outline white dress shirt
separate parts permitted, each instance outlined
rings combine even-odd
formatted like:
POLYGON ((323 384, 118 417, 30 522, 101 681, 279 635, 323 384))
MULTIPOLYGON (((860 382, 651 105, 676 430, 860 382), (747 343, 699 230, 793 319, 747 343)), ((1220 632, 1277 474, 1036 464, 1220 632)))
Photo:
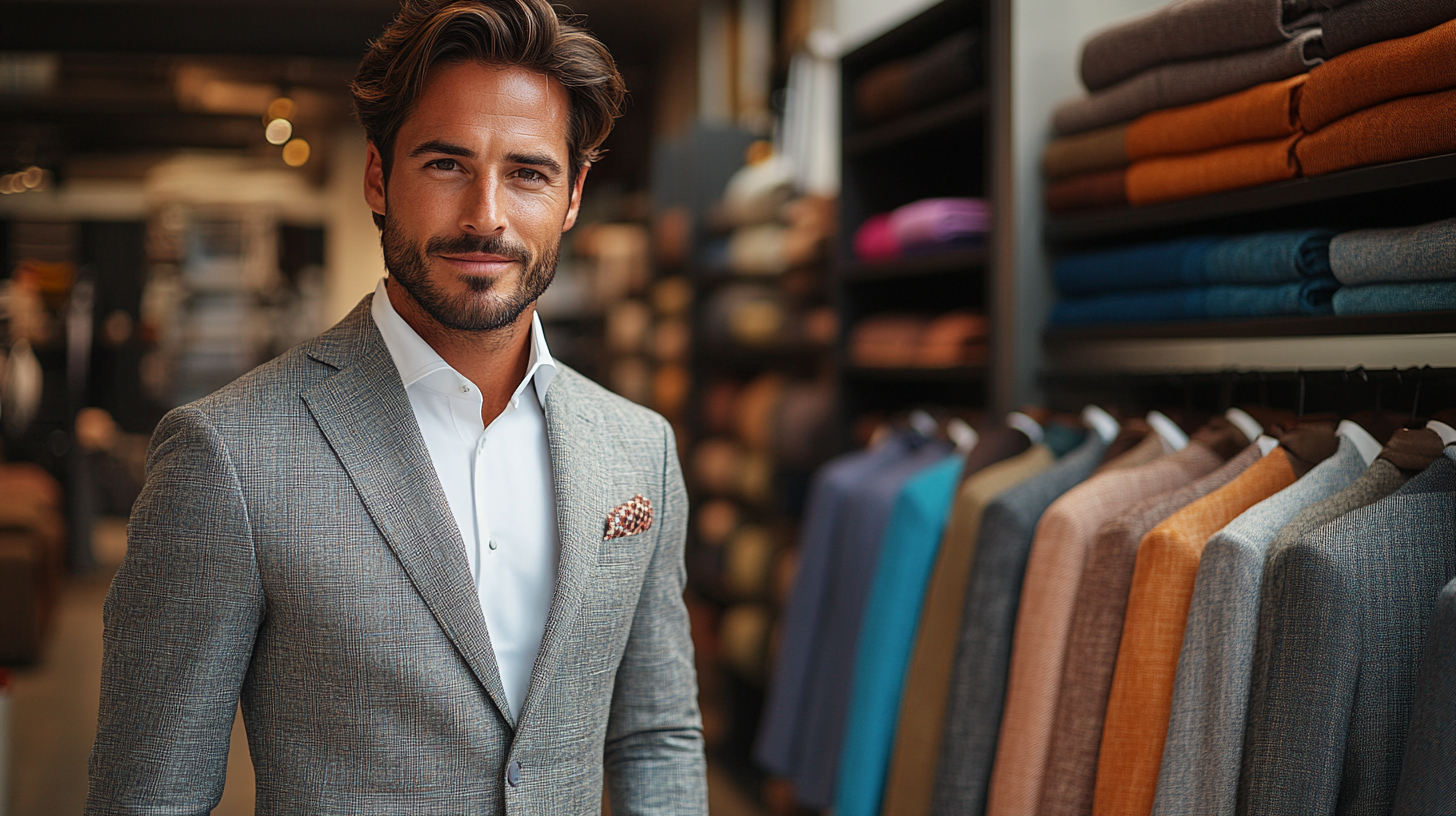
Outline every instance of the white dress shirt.
POLYGON ((551 464, 542 402, 556 370, 538 317, 533 315, 528 369, 503 412, 486 428, 482 419, 482 397, 477 387, 440 357, 394 310, 381 279, 372 302, 372 316, 399 371, 436 472, 461 535, 513 718, 519 717, 550 608, 558 566, 559 542, 551 464))

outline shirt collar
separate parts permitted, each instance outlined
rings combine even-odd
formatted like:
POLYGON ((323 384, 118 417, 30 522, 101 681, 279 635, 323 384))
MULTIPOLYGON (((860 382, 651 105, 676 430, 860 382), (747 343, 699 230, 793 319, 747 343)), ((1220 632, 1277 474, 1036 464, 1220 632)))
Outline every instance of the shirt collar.
MULTIPOLYGON (((371 306, 371 313, 407 389, 429 375, 441 370, 454 370, 395 310, 387 294, 385 281, 382 277, 376 288, 371 306)), ((528 367, 525 377, 513 392, 512 401, 518 396, 528 382, 533 384, 538 398, 543 405, 548 387, 557 373, 557 368, 546 341, 539 315, 533 313, 528 367)))

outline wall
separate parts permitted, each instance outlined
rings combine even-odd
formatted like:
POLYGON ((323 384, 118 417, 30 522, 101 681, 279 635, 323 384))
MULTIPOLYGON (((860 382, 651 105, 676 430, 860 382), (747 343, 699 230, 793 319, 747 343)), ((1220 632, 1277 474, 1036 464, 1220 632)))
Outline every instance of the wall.
POLYGON ((347 314, 364 295, 374 290, 384 271, 378 231, 364 198, 363 183, 366 143, 362 130, 354 124, 340 127, 333 136, 327 179, 323 193, 326 234, 325 261, 325 296, 324 323, 331 325, 347 314))

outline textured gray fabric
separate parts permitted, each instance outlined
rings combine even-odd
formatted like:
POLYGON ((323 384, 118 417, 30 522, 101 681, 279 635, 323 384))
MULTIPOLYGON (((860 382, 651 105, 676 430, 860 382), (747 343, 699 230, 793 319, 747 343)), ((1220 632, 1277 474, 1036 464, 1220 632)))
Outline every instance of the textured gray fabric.
POLYGON ((512 722, 465 553, 398 373, 371 317, 368 297, 339 325, 204 399, 169 413, 153 436, 146 486, 131 516, 127 556, 107 595, 100 716, 91 765, 87 814, 207 814, 222 794, 233 714, 241 699, 257 781, 257 813, 581 814, 600 810, 605 765, 615 813, 706 814, 705 771, 688 621, 682 600, 687 502, 669 425, 562 367, 544 401, 562 550, 551 610, 519 722, 512 722), (607 512, 639 493, 653 501, 657 520, 647 533, 602 542, 607 512), (518 785, 507 785, 507 763, 519 763, 518 785))
POLYGON ((1417 687, 1417 693, 1393 812, 1393 816, 1422 816, 1439 813, 1456 813, 1456 728, 1451 727, 1456 723, 1456 581, 1451 581, 1442 591, 1436 603, 1424 651, 1417 687))
POLYGON ((1128 121, 1150 111, 1206 101, 1250 88, 1261 83, 1285 79, 1305 72, 1320 62, 1320 28, 1304 30, 1284 44, 1196 61, 1159 65, 1090 95, 1060 104, 1053 114, 1053 128, 1058 135, 1069 135, 1128 121))
MULTIPOLYGON (((1085 43, 1081 57, 1081 74, 1084 85, 1090 90, 1097 91, 1152 67, 1167 63, 1258 49, 1288 41, 1292 30, 1284 24, 1285 14, 1282 0, 1177 0, 1143 16, 1118 24, 1095 35, 1085 43)), ((1318 15, 1300 14, 1299 24, 1305 27, 1317 24, 1318 15)))
MULTIPOLYGON (((1456 18, 1456 0, 1357 0, 1342 5, 1321 15, 1326 34, 1323 48, 1327 57, 1333 57, 1369 44, 1414 35, 1456 18)), ((1445 58, 1450 55, 1433 55, 1433 59, 1445 58)))
POLYGON ((1338 234, 1330 242, 1329 255, 1331 271, 1342 284, 1349 286, 1370 284, 1449 280, 1456 276, 1456 218, 1413 227, 1357 230, 1338 234))
POLYGON ((1081 445, 1044 472, 998 496, 985 510, 966 595, 960 634, 947 704, 947 714, 932 809, 933 816, 980 816, 984 811, 1002 712, 1015 620, 1023 576, 1038 520, 1054 500, 1089 477, 1099 465, 1106 446, 1096 434, 1090 434, 1081 445))
POLYGON ((1279 530, 1306 506, 1325 499, 1351 485, 1367 468, 1355 444, 1342 436, 1337 452, 1289 487, 1254 506, 1209 539, 1201 557, 1177 671, 1168 730, 1153 809, 1155 816, 1232 815, 1235 810, 1252 660, 1259 621, 1259 602, 1265 550, 1279 530))
POLYGON ((1456 572, 1456 465, 1444 456, 1388 498, 1351 512, 1308 535, 1273 563, 1283 589, 1268 605, 1274 632, 1261 710, 1250 716, 1238 798, 1238 814, 1324 814, 1357 815, 1390 814, 1400 773, 1423 648, 1437 594, 1456 572))

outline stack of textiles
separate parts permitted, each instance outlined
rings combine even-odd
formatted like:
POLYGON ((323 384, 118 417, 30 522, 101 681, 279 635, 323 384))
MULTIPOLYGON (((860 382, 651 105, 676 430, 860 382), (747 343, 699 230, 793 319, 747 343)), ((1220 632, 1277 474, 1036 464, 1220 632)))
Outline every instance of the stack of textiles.
POLYGON ((855 325, 849 334, 848 353, 851 362, 856 366, 938 368, 980 364, 986 361, 989 325, 984 315, 963 311, 954 311, 934 317, 896 313, 880 314, 865 318, 855 325))
POLYGON ((1362 0, 1346 3, 1282 0, 1184 0, 1093 37, 1084 48, 1081 74, 1092 95, 1063 104, 1054 115, 1056 138, 1043 153, 1047 209, 1058 214, 1130 204, 1135 206, 1182 199, 1370 165, 1456 152, 1456 130, 1448 126, 1456 112, 1456 60, 1443 58, 1456 48, 1456 1, 1362 0))
POLYGON ((1453 812, 1451 715, 1456 599, 1456 411, 1442 410, 1427 422, 1370 410, 1341 421, 1253 407, 1210 419, 1189 436, 1160 413, 1123 424, 1089 406, 1083 436, 1018 415, 981 427, 975 443, 953 452, 944 442, 904 433, 827 464, 815 477, 799 568, 754 755, 763 768, 791 780, 802 804, 848 816, 1008 816, 1393 813, 1402 816, 1453 812))
POLYGON ((1342 286, 1332 299, 1336 315, 1367 315, 1456 310, 1456 218, 1410 228, 1358 230, 1337 235, 1330 243, 1330 267, 1342 286))
POLYGON ((886 62, 856 81, 853 92, 855 113, 860 121, 867 124, 883 121, 905 113, 924 108, 976 86, 980 82, 981 50, 977 31, 967 30, 951 36, 914 58, 886 62))
POLYGON ((871 216, 856 231, 853 241, 856 256, 863 261, 887 261, 914 256, 929 255, 980 246, 991 229, 991 212, 989 202, 976 198, 929 198, 907 204, 887 213, 871 216))
POLYGON ((1056 326, 1330 314, 1339 281, 1331 274, 1330 245, 1333 230, 1264 233, 1232 238, 1194 238, 1063 257, 1055 266, 1055 283, 1063 298, 1052 310, 1049 324, 1056 326))

